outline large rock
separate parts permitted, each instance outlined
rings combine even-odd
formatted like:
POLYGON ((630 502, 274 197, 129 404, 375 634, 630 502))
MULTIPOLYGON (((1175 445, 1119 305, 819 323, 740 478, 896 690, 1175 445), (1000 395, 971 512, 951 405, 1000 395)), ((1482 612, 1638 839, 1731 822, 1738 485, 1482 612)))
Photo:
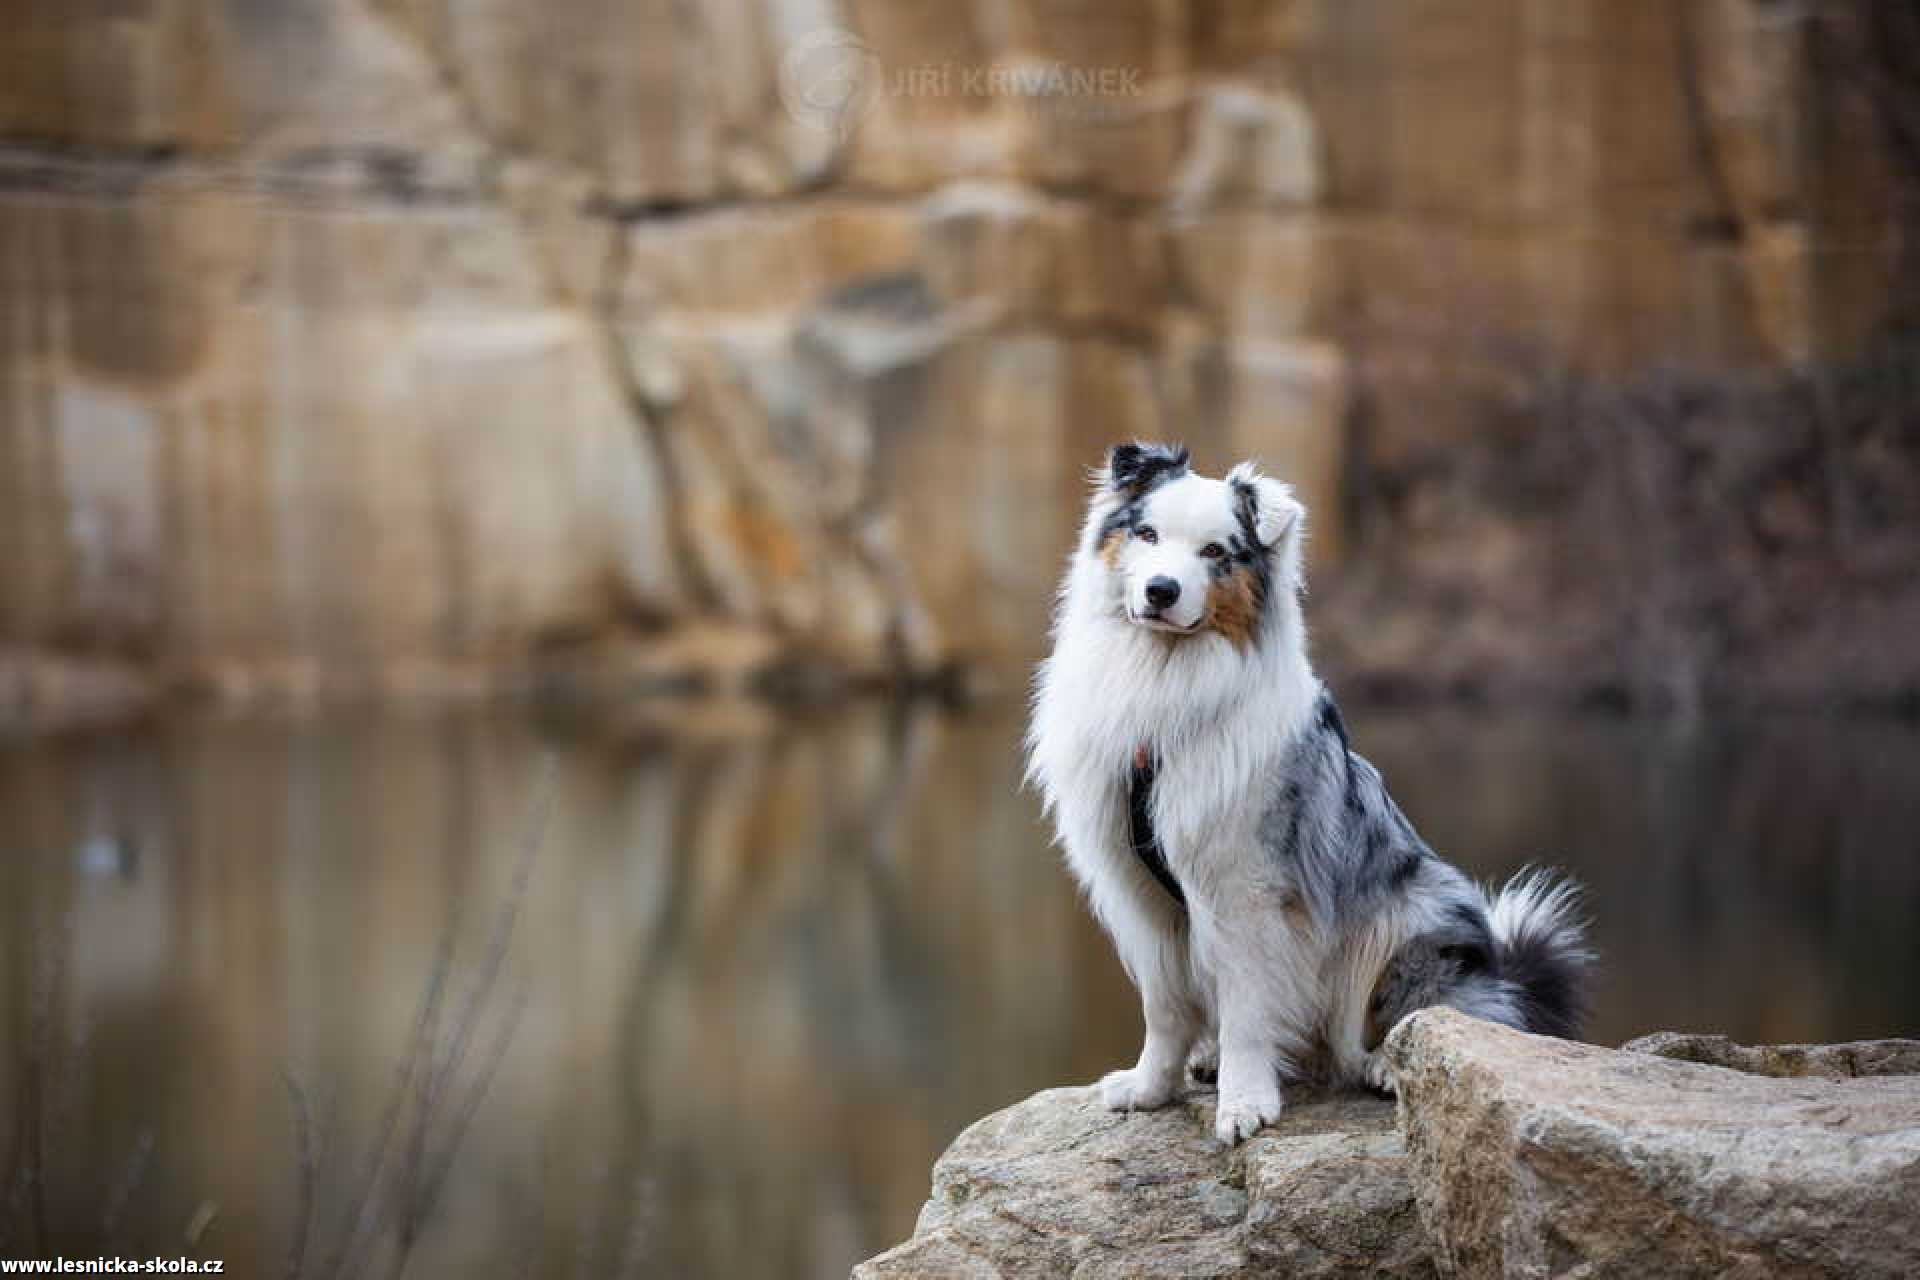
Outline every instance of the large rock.
POLYGON ((1426 1277, 1435 1274, 1418 1220, 1390 1104, 1370 1096, 1295 1097, 1278 1123, 1231 1153, 1212 1139, 1210 1095, 1161 1112, 1124 1115, 1106 1111, 1091 1088, 1049 1090, 978 1122, 962 1133, 935 1166, 932 1193, 911 1240, 855 1269, 856 1280, 935 1276, 1021 1277, 1348 1276, 1426 1277))
MULTIPOLYGON (((1812 1052, 1828 1078, 1760 1075, 1640 1052, 1619 1052, 1516 1033, 1443 1010, 1430 1010, 1402 1022, 1387 1042, 1399 1083, 1401 1117, 1420 1211, 1443 1269, 1464 1276, 1788 1276, 1907 1277, 1920 1273, 1920 1075, 1855 1075, 1841 1063, 1912 1067, 1914 1045, 1846 1046, 1812 1052)), ((1724 1052, 1722 1042, 1664 1037, 1655 1049, 1730 1062, 1766 1062, 1767 1051, 1724 1052)))

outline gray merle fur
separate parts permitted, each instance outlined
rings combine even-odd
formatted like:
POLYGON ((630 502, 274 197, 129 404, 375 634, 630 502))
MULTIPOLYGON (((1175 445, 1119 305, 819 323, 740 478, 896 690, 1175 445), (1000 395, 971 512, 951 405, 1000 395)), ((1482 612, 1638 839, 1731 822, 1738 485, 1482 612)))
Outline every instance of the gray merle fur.
POLYGON ((1516 1001, 1528 1030, 1563 1037, 1576 1036, 1584 1012, 1582 972, 1585 954, 1570 954, 1553 934, 1524 931, 1502 940, 1493 933, 1482 891, 1428 847, 1389 795, 1376 768, 1350 746, 1344 721, 1331 695, 1323 690, 1309 726, 1284 760, 1258 834, 1268 855, 1280 861, 1317 928, 1336 932, 1373 914, 1390 897, 1403 894, 1418 880, 1422 896, 1442 901, 1441 923, 1411 938, 1389 962, 1377 985, 1369 1020, 1370 1049, 1404 1013, 1434 1004, 1463 1003, 1476 987, 1491 993, 1501 988, 1516 1001))

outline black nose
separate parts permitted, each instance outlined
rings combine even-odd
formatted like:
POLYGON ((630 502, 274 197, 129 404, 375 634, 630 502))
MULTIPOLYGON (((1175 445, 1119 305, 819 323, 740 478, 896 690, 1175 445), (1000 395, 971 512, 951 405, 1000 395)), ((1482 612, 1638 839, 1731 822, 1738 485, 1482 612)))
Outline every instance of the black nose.
POLYGON ((1145 587, 1145 595, 1149 604, 1156 609, 1164 609, 1175 603, 1180 596, 1180 584, 1175 580, 1166 576, 1156 576, 1148 581, 1145 587))

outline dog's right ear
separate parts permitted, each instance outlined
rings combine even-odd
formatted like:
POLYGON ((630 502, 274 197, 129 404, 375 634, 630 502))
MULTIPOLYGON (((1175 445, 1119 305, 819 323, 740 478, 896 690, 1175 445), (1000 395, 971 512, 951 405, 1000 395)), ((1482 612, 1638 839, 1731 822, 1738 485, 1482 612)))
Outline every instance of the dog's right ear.
POLYGON ((1185 445, 1166 445, 1129 442, 1116 445, 1110 450, 1106 472, 1106 486, 1130 500, 1136 499, 1167 479, 1174 478, 1186 471, 1190 455, 1185 445))
POLYGON ((1263 547, 1272 547, 1284 537, 1299 530, 1306 511, 1294 496, 1290 486, 1260 473, 1256 465, 1250 460, 1236 465, 1227 473, 1226 481, 1235 494, 1236 512, 1246 534, 1263 547))

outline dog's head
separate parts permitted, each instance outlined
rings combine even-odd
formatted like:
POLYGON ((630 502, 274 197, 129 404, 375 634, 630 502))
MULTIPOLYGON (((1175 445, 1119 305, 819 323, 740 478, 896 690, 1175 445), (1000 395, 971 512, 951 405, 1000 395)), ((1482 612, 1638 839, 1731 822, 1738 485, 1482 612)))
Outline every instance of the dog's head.
POLYGON ((1285 484, 1260 474, 1250 461, 1237 465, 1221 480, 1191 473, 1185 447, 1128 443, 1115 446, 1096 482, 1091 550, 1106 567, 1114 612, 1135 625, 1178 635, 1216 632, 1241 648, 1253 643, 1269 602, 1298 586, 1298 552, 1305 512, 1285 484))

